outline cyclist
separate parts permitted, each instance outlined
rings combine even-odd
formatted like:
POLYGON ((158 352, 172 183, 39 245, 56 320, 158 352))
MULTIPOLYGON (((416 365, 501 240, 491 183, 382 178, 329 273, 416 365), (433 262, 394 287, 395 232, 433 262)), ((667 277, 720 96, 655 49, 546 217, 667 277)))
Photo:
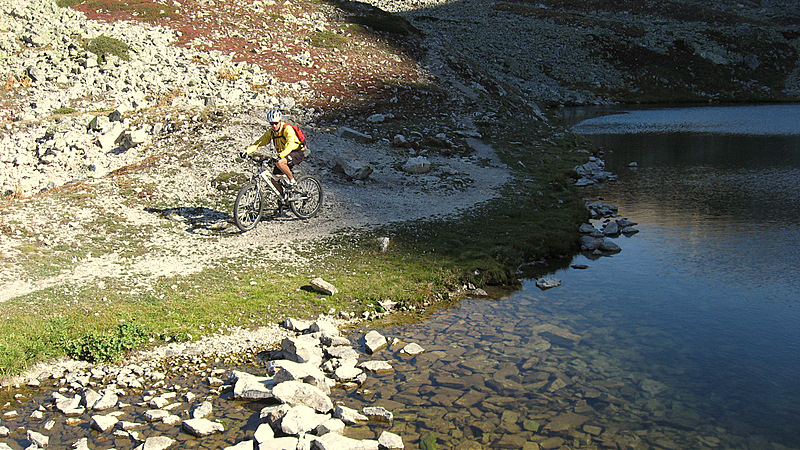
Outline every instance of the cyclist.
MULTIPOLYGON (((301 142, 296 133, 293 127, 283 121, 283 116, 280 110, 274 109, 267 114, 267 118, 270 124, 270 129, 263 134, 256 142, 251 145, 240 155, 245 158, 262 146, 267 145, 272 141, 279 158, 275 165, 274 174, 276 175, 285 174, 289 181, 289 191, 297 184, 290 169, 304 160, 304 154, 301 142)), ((281 194, 284 194, 283 188, 281 184, 274 179, 272 182, 281 194)))

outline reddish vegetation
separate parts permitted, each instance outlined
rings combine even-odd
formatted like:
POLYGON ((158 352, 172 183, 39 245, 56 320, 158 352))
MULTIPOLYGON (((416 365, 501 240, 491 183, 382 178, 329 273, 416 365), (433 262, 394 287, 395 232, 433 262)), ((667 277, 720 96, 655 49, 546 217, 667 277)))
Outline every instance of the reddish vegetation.
POLYGON ((365 27, 351 24, 347 18, 353 14, 332 4, 302 0, 287 5, 282 2, 269 6, 255 7, 253 3, 233 0, 196 1, 188 0, 173 8, 153 2, 143 1, 122 3, 118 0, 91 0, 74 7, 92 19, 107 21, 138 20, 165 26, 180 31, 181 36, 177 44, 205 50, 215 50, 234 55, 234 61, 245 61, 256 64, 282 81, 291 82, 305 80, 312 86, 308 98, 302 99, 305 106, 327 109, 345 100, 349 103, 374 101, 395 86, 413 84, 419 81, 421 73, 415 58, 415 38, 373 32, 365 27), (316 31, 311 22, 322 22, 329 37, 333 32, 344 40, 337 48, 314 47, 310 42, 316 31), (313 67, 305 67, 290 58, 300 56, 306 52, 310 54, 313 67), (300 24, 287 15, 302 20, 300 24))

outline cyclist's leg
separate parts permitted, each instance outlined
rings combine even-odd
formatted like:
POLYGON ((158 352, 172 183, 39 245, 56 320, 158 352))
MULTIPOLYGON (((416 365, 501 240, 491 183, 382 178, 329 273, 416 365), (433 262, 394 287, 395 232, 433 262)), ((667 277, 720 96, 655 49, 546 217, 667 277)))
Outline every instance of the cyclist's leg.
MULTIPOLYGON (((284 173, 280 167, 279 164, 280 161, 284 161, 284 158, 280 158, 275 164, 275 168, 274 166, 273 173, 274 175, 278 176, 284 173)), ((278 191, 281 196, 283 195, 283 187, 279 181, 280 180, 274 179, 270 180, 273 185, 278 191)))
POLYGON ((278 166, 283 173, 290 179, 288 180, 293 180, 294 178, 292 170, 296 165, 301 163, 304 159, 304 154, 302 148, 297 148, 299 149, 294 150, 285 158, 281 158, 278 162, 283 164, 282 166, 278 166))
POLYGON ((280 170, 280 172, 287 176, 290 181, 294 178, 291 170, 290 163, 287 159, 292 155, 289 155, 285 158, 280 158, 275 164, 276 168, 280 170))

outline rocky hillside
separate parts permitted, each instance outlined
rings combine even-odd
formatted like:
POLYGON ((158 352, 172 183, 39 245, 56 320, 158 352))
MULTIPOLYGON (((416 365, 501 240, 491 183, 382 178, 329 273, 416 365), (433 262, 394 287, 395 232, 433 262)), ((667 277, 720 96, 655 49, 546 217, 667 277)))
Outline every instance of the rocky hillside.
POLYGON ((100 176, 149 156, 147 146, 180 128, 189 134, 212 111, 278 107, 294 114, 294 121, 331 123, 342 118, 359 131, 389 138, 402 129, 425 122, 422 132, 436 134, 461 127, 452 116, 475 115, 489 117, 513 104, 525 108, 626 102, 791 101, 800 97, 798 1, 698 2, 684 0, 652 3, 599 1, 416 1, 372 0, 373 5, 355 2, 294 2, 207 0, 165 3, 106 0, 25 0, 5 3, 0 20, 0 76, 5 81, 0 94, 0 176, 4 195, 28 195, 77 179, 100 176), (391 114, 394 119, 379 127, 365 119, 376 113, 391 114))
POLYGON ((570 105, 616 102, 726 102, 796 100, 800 94, 800 67, 798 61, 800 38, 798 1, 704 1, 678 0, 650 2, 593 0, 577 2, 560 0, 529 1, 515 0, 480 2, 467 1, 425 5, 423 9, 403 8, 401 1, 392 4, 416 25, 447 43, 452 52, 468 56, 480 69, 518 89, 520 93, 545 106, 570 105))

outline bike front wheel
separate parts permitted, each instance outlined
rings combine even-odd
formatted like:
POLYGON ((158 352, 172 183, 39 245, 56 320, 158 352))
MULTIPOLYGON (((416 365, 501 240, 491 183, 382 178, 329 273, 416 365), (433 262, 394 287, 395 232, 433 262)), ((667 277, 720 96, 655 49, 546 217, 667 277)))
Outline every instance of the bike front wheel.
POLYGON ((296 185, 289 203, 292 211, 299 219, 307 219, 316 215, 322 206, 323 198, 323 191, 320 180, 315 177, 310 175, 306 175, 297 178, 296 185))
POLYGON ((240 189, 234 204, 234 217, 237 227, 243 232, 253 229, 259 222, 262 218, 264 207, 264 200, 256 183, 249 183, 240 189))

